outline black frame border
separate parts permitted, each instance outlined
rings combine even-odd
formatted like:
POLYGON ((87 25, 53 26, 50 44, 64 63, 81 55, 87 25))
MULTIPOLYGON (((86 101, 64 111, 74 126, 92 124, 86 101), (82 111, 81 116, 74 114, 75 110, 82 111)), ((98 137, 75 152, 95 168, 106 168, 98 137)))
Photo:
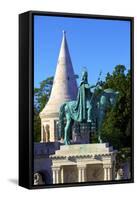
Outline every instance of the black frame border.
POLYGON ((80 186, 103 185, 111 184, 134 183, 134 17, 122 16, 100 15, 91 14, 69 13, 58 12, 36 11, 29 11, 19 15, 19 185, 29 189, 55 188, 69 187, 80 186), (33 106, 34 84, 34 16, 39 16, 55 16, 60 17, 83 18, 94 19, 109 20, 113 20, 130 21, 130 59, 132 82, 131 87, 132 95, 131 99, 132 103, 132 118, 131 122, 132 130, 132 140, 131 173, 131 179, 123 180, 102 181, 78 183, 51 184, 45 185, 41 185, 33 186, 33 173, 34 153, 33 121, 34 114, 33 111, 33 106))

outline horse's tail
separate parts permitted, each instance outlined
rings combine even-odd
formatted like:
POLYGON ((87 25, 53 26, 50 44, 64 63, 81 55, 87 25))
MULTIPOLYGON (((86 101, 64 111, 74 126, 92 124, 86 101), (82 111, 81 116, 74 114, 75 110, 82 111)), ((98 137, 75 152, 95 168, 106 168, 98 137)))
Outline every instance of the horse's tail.
POLYGON ((59 113, 59 138, 62 138, 64 134, 63 135, 64 131, 65 123, 64 124, 65 110, 66 103, 65 103, 61 105, 59 113))

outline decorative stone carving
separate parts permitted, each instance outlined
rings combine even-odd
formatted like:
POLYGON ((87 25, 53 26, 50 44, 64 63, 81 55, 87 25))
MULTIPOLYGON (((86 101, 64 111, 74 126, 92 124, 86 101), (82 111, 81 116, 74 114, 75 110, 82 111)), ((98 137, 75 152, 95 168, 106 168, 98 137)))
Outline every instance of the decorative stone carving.
POLYGON ((42 175, 39 173, 35 173, 34 176, 34 185, 41 185, 45 184, 43 180, 42 175))

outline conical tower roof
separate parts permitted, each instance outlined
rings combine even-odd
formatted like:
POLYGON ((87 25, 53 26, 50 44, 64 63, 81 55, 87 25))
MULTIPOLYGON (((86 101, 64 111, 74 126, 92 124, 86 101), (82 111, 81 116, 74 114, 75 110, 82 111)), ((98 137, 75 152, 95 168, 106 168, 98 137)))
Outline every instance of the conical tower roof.
POLYGON ((63 36, 60 51, 57 64, 56 70, 53 83, 51 94, 48 102, 43 110, 40 115, 51 115, 55 113, 59 113, 60 106, 65 102, 75 100, 77 95, 77 89, 76 76, 74 73, 74 72, 70 56, 66 38, 66 34, 64 30, 63 32, 63 36))

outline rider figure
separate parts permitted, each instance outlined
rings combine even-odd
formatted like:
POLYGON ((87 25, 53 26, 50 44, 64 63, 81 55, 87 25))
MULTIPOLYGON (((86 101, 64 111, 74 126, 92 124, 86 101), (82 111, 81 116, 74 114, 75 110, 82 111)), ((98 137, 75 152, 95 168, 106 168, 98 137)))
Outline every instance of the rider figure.
POLYGON ((82 76, 79 89, 78 93, 76 109, 80 108, 79 109, 79 119, 80 117, 79 121, 83 121, 92 122, 92 118, 91 116, 93 111, 91 110, 93 110, 92 105, 92 91, 91 93, 90 89, 95 87, 97 86, 90 86, 88 83, 88 74, 86 70, 85 69, 82 73, 82 76))

